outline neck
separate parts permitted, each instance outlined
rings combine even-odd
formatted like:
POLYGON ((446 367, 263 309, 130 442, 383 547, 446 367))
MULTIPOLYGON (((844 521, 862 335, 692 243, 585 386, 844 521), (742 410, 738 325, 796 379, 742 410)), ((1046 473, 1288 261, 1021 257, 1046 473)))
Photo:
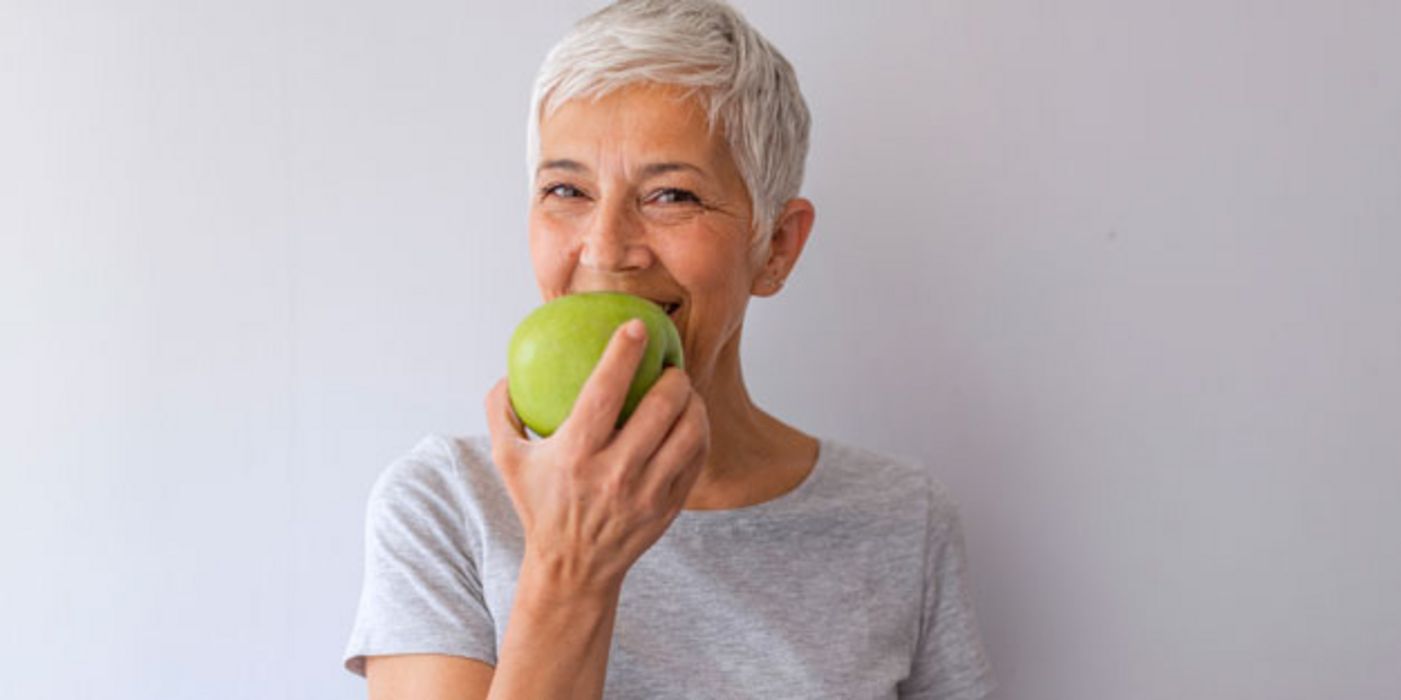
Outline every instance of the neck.
POLYGON ((739 349, 742 326, 722 349, 708 378, 695 387, 706 403, 710 432, 710 446, 705 465, 685 504, 687 509, 720 509, 741 507, 779 496, 802 481, 816 456, 818 441, 761 410, 750 398, 743 380, 739 349))

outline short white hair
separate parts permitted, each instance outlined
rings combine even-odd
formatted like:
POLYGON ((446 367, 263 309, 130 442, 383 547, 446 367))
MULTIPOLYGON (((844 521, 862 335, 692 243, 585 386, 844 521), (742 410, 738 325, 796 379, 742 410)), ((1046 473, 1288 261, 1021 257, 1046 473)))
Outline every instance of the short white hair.
POLYGON ((527 166, 532 179, 539 162, 539 123, 570 99, 600 96, 629 84, 647 82, 678 86, 695 90, 706 109, 711 129, 721 124, 735 162, 747 188, 753 207, 753 242, 767 249, 767 239, 785 202, 799 195, 809 141, 810 117, 791 64, 731 6, 718 0, 620 0, 582 19, 546 56, 533 87, 527 142, 527 166))

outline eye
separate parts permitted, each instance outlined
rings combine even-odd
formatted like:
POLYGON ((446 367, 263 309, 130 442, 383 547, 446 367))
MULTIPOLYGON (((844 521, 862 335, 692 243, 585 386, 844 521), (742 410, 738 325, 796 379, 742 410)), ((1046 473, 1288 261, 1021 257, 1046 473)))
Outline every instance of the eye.
POLYGON ((541 188, 540 195, 542 199, 552 196, 568 199, 583 196, 583 192, 572 185, 564 183, 553 183, 541 188))
POLYGON ((649 197, 647 201, 662 204, 691 203, 699 204, 701 200, 694 193, 687 190, 676 188, 665 188, 657 191, 649 197))

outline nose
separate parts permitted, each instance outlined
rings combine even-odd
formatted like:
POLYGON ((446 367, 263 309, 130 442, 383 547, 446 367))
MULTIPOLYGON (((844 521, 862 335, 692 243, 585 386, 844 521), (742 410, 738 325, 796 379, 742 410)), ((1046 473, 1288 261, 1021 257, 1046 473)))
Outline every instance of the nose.
POLYGON ((621 271, 645 269, 652 264, 652 254, 646 243, 643 227, 626 204, 621 202, 604 201, 599 203, 585 230, 580 255, 580 264, 600 271, 621 271))

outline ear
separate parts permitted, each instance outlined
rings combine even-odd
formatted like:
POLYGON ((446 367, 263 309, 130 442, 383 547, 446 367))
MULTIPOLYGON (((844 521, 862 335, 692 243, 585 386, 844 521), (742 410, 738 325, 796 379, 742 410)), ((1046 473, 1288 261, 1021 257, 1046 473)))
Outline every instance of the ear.
POLYGON ((777 293, 793 269, 804 248, 815 221, 815 209, 812 203, 804 198, 795 198, 787 202, 777 218, 768 240, 767 254, 764 260, 754 267, 754 276, 751 282, 751 293, 756 296, 767 297, 777 293))

